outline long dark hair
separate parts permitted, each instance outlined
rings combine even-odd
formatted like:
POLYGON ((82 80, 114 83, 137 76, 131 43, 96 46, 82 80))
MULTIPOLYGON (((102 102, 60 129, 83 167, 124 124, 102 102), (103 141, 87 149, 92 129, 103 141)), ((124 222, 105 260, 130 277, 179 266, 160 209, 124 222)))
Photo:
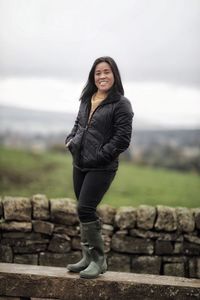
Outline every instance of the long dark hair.
POLYGON ((124 90, 121 79, 120 73, 117 65, 113 58, 112 58, 108 56, 102 56, 104 57, 100 57, 95 60, 91 69, 89 73, 88 79, 86 84, 82 91, 80 98, 80 100, 85 100, 93 95, 97 90, 94 79, 94 74, 96 66, 100 63, 105 62, 109 64, 113 73, 114 77, 114 83, 109 92, 109 93, 116 92, 122 95, 124 95, 124 90))

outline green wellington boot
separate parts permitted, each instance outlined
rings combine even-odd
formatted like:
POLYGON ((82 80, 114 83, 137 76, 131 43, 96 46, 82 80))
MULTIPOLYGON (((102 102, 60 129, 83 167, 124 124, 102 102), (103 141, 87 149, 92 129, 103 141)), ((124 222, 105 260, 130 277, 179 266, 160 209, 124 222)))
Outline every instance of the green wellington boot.
POLYGON ((107 268, 106 257, 105 259, 104 248, 104 244, 101 235, 101 227, 100 220, 95 221, 86 223, 82 223, 83 229, 87 239, 89 246, 89 251, 91 259, 90 263, 87 268, 80 272, 80 277, 83 278, 92 279, 97 277, 101 274, 106 272, 107 268))
POLYGON ((68 263, 67 268, 69 271, 78 273, 86 268, 87 268, 91 261, 89 249, 89 243, 88 245, 87 241, 83 228, 82 229, 82 224, 80 224, 81 238, 82 257, 82 259, 78 262, 74 264, 69 264, 68 263))

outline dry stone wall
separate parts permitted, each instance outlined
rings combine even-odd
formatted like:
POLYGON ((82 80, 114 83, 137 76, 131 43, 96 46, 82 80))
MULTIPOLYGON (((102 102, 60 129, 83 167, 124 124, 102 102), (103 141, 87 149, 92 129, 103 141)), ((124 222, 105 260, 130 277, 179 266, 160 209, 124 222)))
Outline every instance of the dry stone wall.
MULTIPOLYGON (((173 208, 159 205, 155 207, 152 206, 142 205, 136 208, 132 207, 122 207, 116 209, 108 205, 101 205, 98 210, 99 215, 102 221, 102 231, 109 268, 109 270, 130 272, 180 276, 185 277, 200 278, 200 208, 190 209, 182 207, 173 208)), ((6 196, 0 200, 0 262, 31 264, 36 265, 59 266, 63 267, 70 263, 76 262, 81 256, 79 222, 77 214, 77 210, 76 201, 68 198, 56 199, 49 199, 44 195, 37 194, 29 198, 25 197, 14 197, 6 196)))

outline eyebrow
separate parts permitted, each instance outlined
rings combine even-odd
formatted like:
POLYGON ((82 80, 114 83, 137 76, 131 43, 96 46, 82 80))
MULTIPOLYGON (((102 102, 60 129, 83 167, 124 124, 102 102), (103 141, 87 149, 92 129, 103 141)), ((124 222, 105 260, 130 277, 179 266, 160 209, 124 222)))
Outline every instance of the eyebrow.
MULTIPOLYGON (((107 68, 103 69, 102 71, 111 71, 111 69, 110 68, 107 68)), ((98 69, 94 72, 100 72, 101 70, 99 69, 98 69)))

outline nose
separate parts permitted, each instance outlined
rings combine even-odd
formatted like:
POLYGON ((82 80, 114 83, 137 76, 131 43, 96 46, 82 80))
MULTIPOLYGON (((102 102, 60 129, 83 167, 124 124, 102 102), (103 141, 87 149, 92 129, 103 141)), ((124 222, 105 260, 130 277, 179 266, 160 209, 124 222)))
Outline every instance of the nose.
POLYGON ((105 74, 103 73, 100 74, 100 79, 101 79, 105 78, 105 74))

